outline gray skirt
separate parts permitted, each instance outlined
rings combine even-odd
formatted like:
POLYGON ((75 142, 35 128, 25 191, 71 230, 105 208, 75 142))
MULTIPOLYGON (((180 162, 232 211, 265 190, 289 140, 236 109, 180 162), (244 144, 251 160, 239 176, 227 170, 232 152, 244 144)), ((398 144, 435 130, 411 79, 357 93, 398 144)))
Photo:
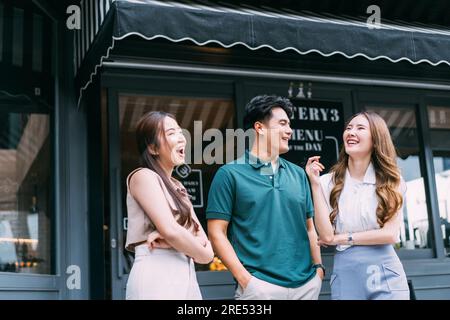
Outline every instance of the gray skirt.
POLYGON ((337 251, 334 258, 334 263, 333 272, 330 279, 331 293, 332 300, 409 300, 409 290, 406 275, 402 265, 392 245, 374 245, 372 246, 353 246, 343 251, 337 251))

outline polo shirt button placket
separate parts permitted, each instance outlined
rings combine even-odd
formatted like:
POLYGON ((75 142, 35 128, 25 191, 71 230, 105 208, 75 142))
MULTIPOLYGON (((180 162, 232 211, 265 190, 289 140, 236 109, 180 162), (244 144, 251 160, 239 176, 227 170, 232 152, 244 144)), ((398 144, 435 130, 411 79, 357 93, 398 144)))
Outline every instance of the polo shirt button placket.
POLYGON ((279 176, 280 173, 278 173, 278 176, 275 177, 274 175, 274 187, 277 189, 281 188, 280 187, 279 181, 280 177, 279 176))

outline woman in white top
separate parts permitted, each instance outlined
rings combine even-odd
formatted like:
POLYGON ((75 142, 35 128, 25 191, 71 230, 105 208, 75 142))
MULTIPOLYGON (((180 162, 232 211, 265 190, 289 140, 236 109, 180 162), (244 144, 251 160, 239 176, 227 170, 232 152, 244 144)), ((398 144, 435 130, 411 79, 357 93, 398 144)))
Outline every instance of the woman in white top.
POLYGON ((127 282, 126 299, 202 299, 195 273, 194 262, 206 264, 213 260, 213 251, 210 243, 196 216, 186 191, 180 182, 171 177, 174 167, 184 163, 186 140, 174 117, 166 112, 149 112, 140 119, 137 125, 136 134, 138 147, 141 157, 142 167, 130 173, 127 179, 128 192, 127 199, 127 206, 129 222, 127 236, 126 249, 135 252, 135 259, 127 282))
POLYGON ((306 169, 311 185, 315 210, 315 222, 321 245, 335 245, 337 250, 334 259, 334 266, 330 281, 332 299, 394 299, 405 300, 409 299, 409 291, 406 276, 402 265, 393 247, 399 240, 399 236, 403 198, 406 187, 396 163, 396 152, 386 123, 378 114, 370 112, 363 112, 353 116, 347 124, 343 136, 344 145, 340 153, 337 164, 331 168, 330 173, 320 176, 324 168, 318 156, 309 158, 306 169))

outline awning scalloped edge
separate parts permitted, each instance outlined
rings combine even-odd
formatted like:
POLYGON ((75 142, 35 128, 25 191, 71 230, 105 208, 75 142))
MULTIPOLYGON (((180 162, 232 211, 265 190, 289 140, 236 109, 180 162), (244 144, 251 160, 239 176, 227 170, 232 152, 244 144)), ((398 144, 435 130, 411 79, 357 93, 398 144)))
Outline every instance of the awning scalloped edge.
POLYGON ((283 52, 292 50, 302 55, 305 55, 311 53, 317 53, 325 57, 329 57, 335 55, 341 55, 349 59, 357 57, 363 57, 369 60, 373 61, 381 59, 386 59, 394 63, 397 63, 403 61, 407 61, 415 65, 422 63, 427 63, 433 66, 436 66, 442 64, 446 64, 450 67, 450 62, 445 60, 441 60, 437 62, 433 62, 427 59, 422 59, 417 61, 413 61, 405 56, 397 59, 393 59, 384 55, 374 57, 370 57, 363 53, 358 53, 351 55, 349 55, 341 51, 335 51, 328 53, 324 53, 317 49, 311 49, 306 51, 302 51, 294 47, 288 47, 281 49, 274 48, 272 45, 265 44, 254 47, 242 42, 236 42, 227 45, 217 40, 212 39, 204 42, 200 42, 190 37, 185 37, 178 39, 174 39, 164 35, 157 35, 149 37, 137 32, 130 32, 119 37, 113 36, 112 45, 107 50, 106 54, 102 56, 99 63, 95 66, 94 70, 90 75, 88 82, 80 88, 80 92, 77 105, 79 109, 83 92, 87 89, 92 82, 95 75, 97 74, 98 70, 103 64, 104 59, 109 58, 110 52, 115 47, 115 41, 122 40, 132 35, 136 35, 146 40, 153 40, 158 38, 162 38, 176 43, 188 40, 199 46, 203 46, 212 43, 218 44, 225 48, 230 48, 238 45, 242 45, 253 51, 263 48, 268 48, 276 52, 283 52))

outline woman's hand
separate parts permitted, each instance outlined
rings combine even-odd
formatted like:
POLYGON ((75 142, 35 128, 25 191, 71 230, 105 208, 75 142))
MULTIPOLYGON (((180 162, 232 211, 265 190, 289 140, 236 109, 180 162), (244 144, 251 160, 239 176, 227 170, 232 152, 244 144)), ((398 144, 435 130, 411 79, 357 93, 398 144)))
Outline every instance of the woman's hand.
MULTIPOLYGON (((209 246, 210 248, 211 246, 211 244, 208 238, 205 238, 205 236, 202 236, 198 234, 193 236, 195 237, 195 239, 205 248, 209 246)), ((199 262, 197 261, 196 261, 193 257, 194 262, 197 263, 199 262)))
POLYGON ((195 236, 195 237, 200 243, 203 247, 206 247, 209 241, 208 239, 200 236, 195 236))
MULTIPOLYGON (((149 234, 147 240, 147 244, 151 250, 155 248, 160 248, 167 249, 172 248, 171 246, 158 231, 153 231, 153 232, 149 234)), ((209 240, 206 238, 199 235, 194 236, 204 248, 205 247, 209 244, 209 240)))
POLYGON ((207 243, 208 240, 203 237, 197 236, 195 236, 195 239, 204 247, 206 247, 207 243))
POLYGON ((152 250, 155 248, 167 249, 172 248, 171 246, 158 231, 154 231, 148 235, 147 240, 147 244, 151 251, 152 250))
POLYGON ((308 176, 311 183, 314 184, 320 184, 320 173, 325 169, 324 165, 319 162, 320 156, 314 156, 309 158, 305 168, 305 170, 308 176))
POLYGON ((320 239, 319 237, 318 241, 318 245, 321 246, 325 247, 325 248, 329 246, 333 246, 337 245, 336 240, 336 239, 334 236, 333 239, 331 241, 325 242, 325 241, 320 239))
POLYGON ((325 247, 329 246, 346 245, 347 243, 347 235, 345 234, 336 234, 330 239, 332 240, 327 241, 321 240, 319 236, 318 245, 325 247))

